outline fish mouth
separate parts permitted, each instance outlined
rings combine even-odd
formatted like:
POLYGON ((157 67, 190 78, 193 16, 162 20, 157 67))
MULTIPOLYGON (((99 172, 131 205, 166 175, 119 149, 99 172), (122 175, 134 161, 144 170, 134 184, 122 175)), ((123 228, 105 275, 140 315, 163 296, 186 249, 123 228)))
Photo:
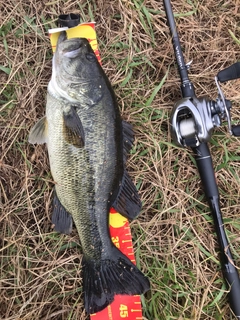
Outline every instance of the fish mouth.
POLYGON ((60 43, 65 42, 63 41, 67 40, 67 35, 66 31, 61 31, 59 36, 58 39, 57 45, 60 45, 60 43))
POLYGON ((85 47, 86 49, 86 43, 88 43, 88 40, 84 38, 73 38, 67 39, 67 36, 66 31, 62 31, 60 35, 58 40, 58 44, 59 50, 61 47, 61 53, 64 57, 71 58, 76 58, 81 52, 85 47))
POLYGON ((79 48, 69 51, 63 52, 63 56, 72 59, 70 58, 75 58, 80 54, 81 50, 81 48, 79 48))

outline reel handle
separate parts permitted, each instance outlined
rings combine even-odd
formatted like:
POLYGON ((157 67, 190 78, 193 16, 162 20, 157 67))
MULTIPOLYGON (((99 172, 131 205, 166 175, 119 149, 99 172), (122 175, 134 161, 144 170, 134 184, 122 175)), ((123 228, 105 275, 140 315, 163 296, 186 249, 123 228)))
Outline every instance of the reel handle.
POLYGON ((240 62, 237 62, 235 63, 229 67, 221 71, 217 74, 218 81, 223 82, 240 78, 240 62))

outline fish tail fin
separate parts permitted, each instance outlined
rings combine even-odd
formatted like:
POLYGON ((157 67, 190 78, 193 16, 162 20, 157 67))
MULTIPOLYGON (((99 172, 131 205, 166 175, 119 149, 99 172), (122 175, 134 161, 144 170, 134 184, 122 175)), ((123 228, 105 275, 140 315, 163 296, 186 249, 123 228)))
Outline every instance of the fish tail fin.
POLYGON ((111 303, 114 299, 114 294, 133 295, 139 295, 144 293, 149 290, 150 286, 149 280, 143 274, 129 259, 116 248, 114 247, 109 258, 98 261, 85 258, 83 260, 83 285, 85 309, 87 313, 92 314, 101 311, 111 303))

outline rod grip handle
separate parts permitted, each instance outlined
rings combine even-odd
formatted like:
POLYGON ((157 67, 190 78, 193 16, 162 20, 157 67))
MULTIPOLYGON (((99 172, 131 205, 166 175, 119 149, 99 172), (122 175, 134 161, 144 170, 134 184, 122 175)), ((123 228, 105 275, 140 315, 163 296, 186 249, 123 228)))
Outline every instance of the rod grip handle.
POLYGON ((217 74, 217 77, 220 82, 223 82, 240 78, 240 62, 237 62, 235 63, 229 67, 221 71, 217 74))
POLYGON ((240 318, 240 281, 238 273, 236 269, 233 265, 229 263, 227 269, 223 270, 223 274, 227 284, 229 290, 228 297, 230 306, 233 312, 239 320, 240 318))

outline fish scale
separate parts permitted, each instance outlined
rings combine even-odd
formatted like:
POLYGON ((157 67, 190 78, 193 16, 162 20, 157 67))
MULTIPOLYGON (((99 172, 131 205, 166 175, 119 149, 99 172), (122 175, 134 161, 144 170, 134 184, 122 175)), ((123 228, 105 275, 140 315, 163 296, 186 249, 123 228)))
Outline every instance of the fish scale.
MULTIPOLYGON (((102 171, 102 165, 111 152, 105 150, 106 146, 105 139, 105 132, 107 128, 103 119, 102 112, 99 117, 95 115, 92 109, 84 118, 91 118, 93 122, 100 125, 93 130, 86 130, 85 145, 84 149, 80 149, 66 143, 62 134, 63 130, 62 112, 56 112, 56 108, 52 108, 52 102, 55 97, 49 97, 46 109, 47 118, 53 109, 55 113, 50 116, 51 121, 48 126, 48 133, 52 138, 48 144, 48 150, 50 157, 50 165, 52 169, 58 168, 57 172, 52 172, 54 178, 56 182, 56 192, 61 203, 71 213, 81 238, 84 252, 89 256, 96 255, 96 251, 92 252, 92 248, 98 247, 100 237, 95 235, 97 229, 95 225, 100 214, 97 212, 103 212, 107 211, 109 206, 107 202, 110 190, 106 190, 106 181, 110 185, 112 182, 102 176, 107 174, 102 171), (88 210, 89 203, 93 203, 96 208, 96 217, 94 217, 94 210, 88 210), (91 227, 92 235, 85 234, 86 224, 91 227), (100 138, 94 141, 93 138, 96 134, 100 138), (97 238, 97 243, 93 240, 97 238)), ((84 128, 85 121, 80 111, 78 111, 84 128)), ((56 106, 61 110, 65 108, 64 100, 63 103, 56 106)), ((109 164, 106 168, 108 173, 114 171, 109 164)), ((107 234, 107 229, 103 230, 103 225, 100 230, 103 234, 107 234)))
POLYGON ((73 220, 77 228, 83 250, 82 269, 84 300, 85 309, 89 313, 93 313, 103 310, 114 300, 115 295, 120 294, 133 295, 145 293, 149 288, 149 281, 133 263, 112 242, 109 230, 109 211, 111 206, 131 220, 137 216, 141 209, 141 203, 136 188, 133 184, 125 168, 127 155, 133 143, 133 134, 131 126, 121 119, 115 96, 109 81, 101 67, 87 39, 79 38, 67 39, 66 32, 61 32, 53 59, 53 66, 52 77, 48 87, 46 114, 33 128, 30 133, 29 139, 30 143, 47 143, 51 171, 55 184, 55 191, 52 220, 56 231, 64 233, 71 233, 73 220))

